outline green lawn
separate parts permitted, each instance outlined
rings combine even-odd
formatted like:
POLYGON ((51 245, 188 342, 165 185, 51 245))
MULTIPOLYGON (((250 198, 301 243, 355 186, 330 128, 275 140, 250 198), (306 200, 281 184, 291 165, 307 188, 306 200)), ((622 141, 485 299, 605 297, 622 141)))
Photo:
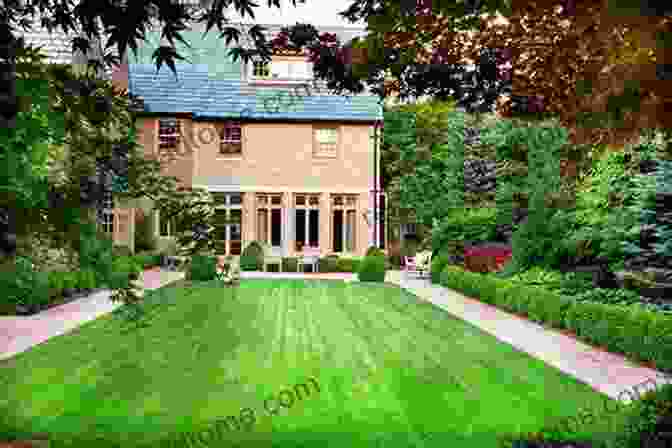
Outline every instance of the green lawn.
MULTIPOLYGON (((156 294, 161 303, 149 313, 149 325, 136 329, 111 314, 22 354, 0 366, 0 421, 0 437, 25 431, 46 433, 70 446, 121 446, 165 446, 159 441, 175 440, 179 433, 205 427, 211 421, 239 415, 242 408, 253 408, 256 420, 250 431, 224 431, 220 437, 246 443, 218 442, 209 446, 283 447, 497 447, 497 434, 537 429, 548 419, 575 415, 578 407, 601 405, 603 397, 585 385, 402 290, 389 284, 347 284, 339 281, 243 280, 237 288, 221 288, 212 283, 161 288, 156 294), (298 390, 296 384, 319 384, 292 404, 284 391, 285 407, 272 417, 264 408, 265 399, 272 397, 270 408, 277 408, 282 390, 298 390)), ((195 443, 164 444, 167 446, 206 446, 195 443)))

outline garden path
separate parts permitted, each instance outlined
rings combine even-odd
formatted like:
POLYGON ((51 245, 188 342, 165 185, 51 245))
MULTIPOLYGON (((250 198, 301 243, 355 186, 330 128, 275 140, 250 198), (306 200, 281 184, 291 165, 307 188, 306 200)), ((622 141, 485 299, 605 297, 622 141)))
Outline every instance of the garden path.
MULTIPOLYGON (((121 305, 120 301, 112 303, 109 299, 111 290, 101 290, 90 295, 46 310, 40 313, 29 316, 0 316, 0 360, 9 358, 51 338, 68 332, 87 322, 112 311, 121 305)), ((155 289, 184 277, 184 273, 155 269, 143 271, 139 280, 145 289, 155 289)))
MULTIPOLYGON (((572 337, 481 302, 439 285, 431 284, 430 280, 407 275, 401 271, 387 271, 386 281, 398 285, 419 297, 444 309, 453 315, 491 334, 500 340, 547 363, 587 384, 596 390, 614 399, 619 399, 623 402, 630 402, 628 391, 642 391, 646 388, 632 389, 648 380, 654 381, 658 386, 670 381, 663 373, 649 368, 637 365, 620 355, 611 353, 588 345, 572 337)), ((653 385, 649 382, 646 386, 653 385)))

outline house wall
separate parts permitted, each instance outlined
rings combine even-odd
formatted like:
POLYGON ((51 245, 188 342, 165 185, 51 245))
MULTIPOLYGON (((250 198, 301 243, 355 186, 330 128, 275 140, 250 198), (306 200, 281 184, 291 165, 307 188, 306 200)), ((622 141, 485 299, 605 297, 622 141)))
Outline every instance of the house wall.
MULTIPOLYGON (((182 119, 183 135, 179 158, 166 166, 165 173, 179 178, 188 186, 208 188, 212 191, 231 191, 244 192, 242 231, 244 245, 256 238, 256 214, 255 193, 283 193, 284 255, 289 256, 294 254, 295 223, 293 213, 294 193, 320 193, 320 246, 324 254, 332 251, 331 194, 357 194, 356 255, 363 255, 371 243, 370 228, 364 217, 370 206, 369 191, 372 187, 373 164, 370 140, 370 124, 324 123, 340 129, 336 157, 313 156, 313 123, 244 123, 242 131, 242 157, 235 157, 219 155, 219 139, 215 132, 214 123, 182 119)), ((146 156, 156 156, 158 145, 158 119, 154 117, 138 118, 139 141, 144 147, 146 156)))

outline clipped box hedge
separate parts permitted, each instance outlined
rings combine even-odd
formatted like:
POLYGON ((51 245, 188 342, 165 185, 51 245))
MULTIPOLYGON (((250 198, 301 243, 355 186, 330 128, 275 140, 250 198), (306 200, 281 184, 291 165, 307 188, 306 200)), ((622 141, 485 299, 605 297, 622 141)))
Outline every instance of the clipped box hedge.
POLYGON ((509 312, 526 315, 530 320, 556 328, 572 330, 580 339, 592 344, 605 347, 610 351, 623 354, 637 361, 653 362, 658 370, 672 372, 672 316, 647 310, 638 304, 624 306, 589 302, 577 302, 537 287, 515 284, 509 281, 466 271, 456 266, 447 265, 440 275, 440 284, 509 312))
POLYGON ((338 258, 336 262, 336 268, 337 272, 353 273, 357 273, 361 264, 362 260, 358 258, 338 258))

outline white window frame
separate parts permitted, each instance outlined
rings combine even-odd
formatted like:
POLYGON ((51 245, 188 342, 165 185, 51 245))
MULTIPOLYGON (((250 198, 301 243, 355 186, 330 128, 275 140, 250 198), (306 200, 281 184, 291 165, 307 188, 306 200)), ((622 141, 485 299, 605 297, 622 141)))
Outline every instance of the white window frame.
POLYGON ((228 121, 219 125, 218 134, 220 139, 219 156, 230 157, 242 157, 242 141, 243 129, 241 121, 228 121), (238 152, 232 153, 226 152, 222 152, 222 147, 225 145, 238 145, 239 149, 238 152), (230 138, 231 136, 226 135, 228 129, 238 129, 238 137, 230 138))
POLYGON ((316 210, 318 213, 318 224, 317 247, 320 247, 319 227, 320 213, 320 194, 308 194, 298 193, 294 195, 294 213, 295 223, 294 221, 295 228, 294 233, 295 243, 296 245, 296 230, 300 224, 296 218, 296 210, 304 210, 305 229, 303 245, 304 248, 314 246, 310 246, 309 223, 310 223, 309 216, 311 210, 316 210), (298 197, 304 197, 304 204, 300 205, 298 203, 298 197), (317 199, 317 204, 312 203, 315 198, 317 199))
POLYGON ((252 61, 251 67, 250 76, 253 79, 265 80, 272 79, 271 63, 269 62, 265 63, 261 61, 252 61), (263 70, 266 74, 257 74, 258 69, 263 70))
POLYGON ((284 83, 294 83, 310 81, 314 78, 313 71, 313 63, 306 61, 304 56, 293 59, 277 59, 264 64, 262 61, 252 61, 248 66, 248 79, 255 81, 264 81, 284 83), (259 70, 261 66, 266 66, 268 71, 267 75, 258 74, 259 70), (279 67, 283 67, 284 70, 279 70, 279 67), (300 70, 298 67, 302 67, 300 70))
POLYGON ((261 241, 259 237, 259 210, 266 210, 266 240, 262 242, 272 247, 278 247, 276 246, 272 246, 272 210, 279 209, 281 214, 281 236, 280 247, 284 244, 283 231, 286 226, 284 219, 284 212, 283 193, 257 193, 255 199, 255 218, 256 226, 255 230, 257 239, 261 241), (279 198, 278 203, 273 203, 274 198, 279 198), (266 200, 265 204, 262 204, 262 199, 265 198, 266 200))
POLYGON ((225 216, 227 221, 231 219, 232 210, 241 210, 241 224, 224 224, 225 232, 224 238, 225 247, 225 251, 224 255, 232 255, 231 246, 232 238, 231 240, 232 228, 234 226, 240 226, 239 233, 240 233, 241 255, 244 245, 244 241, 242 231, 244 193, 236 192, 229 193, 223 193, 225 199, 224 203, 217 204, 214 208, 217 210, 225 210, 225 216), (239 195, 242 201, 238 204, 233 204, 231 198, 235 195, 239 195))
POLYGON ((162 117, 157 120, 157 137, 156 152, 159 153, 163 150, 168 149, 173 149, 177 151, 179 150, 181 142, 180 133, 181 135, 182 124, 180 119, 176 118, 162 117), (161 128, 162 123, 168 121, 175 121, 175 132, 171 134, 161 134, 161 128), (162 138, 166 137, 176 137, 176 142, 174 147, 162 148, 162 138))
POLYGON ((318 157, 325 157, 334 158, 338 156, 340 139, 340 128, 336 126, 313 126, 313 156, 318 157))
MULTIPOLYGON (((342 250, 337 252, 335 247, 332 247, 332 251, 335 253, 353 253, 357 251, 357 225, 358 195, 348 194, 332 194, 330 200, 331 200, 330 223, 330 233, 333 233, 334 229, 334 215, 336 210, 342 210, 343 214, 342 223, 342 250), (348 251, 346 240, 347 242, 347 217, 349 212, 353 212, 355 217, 354 227, 352 230, 353 237, 352 238, 352 248, 348 251), (342 205, 336 205, 336 198, 339 197, 342 199, 342 205)), ((331 245, 333 245, 333 234, 332 237, 331 245)))

